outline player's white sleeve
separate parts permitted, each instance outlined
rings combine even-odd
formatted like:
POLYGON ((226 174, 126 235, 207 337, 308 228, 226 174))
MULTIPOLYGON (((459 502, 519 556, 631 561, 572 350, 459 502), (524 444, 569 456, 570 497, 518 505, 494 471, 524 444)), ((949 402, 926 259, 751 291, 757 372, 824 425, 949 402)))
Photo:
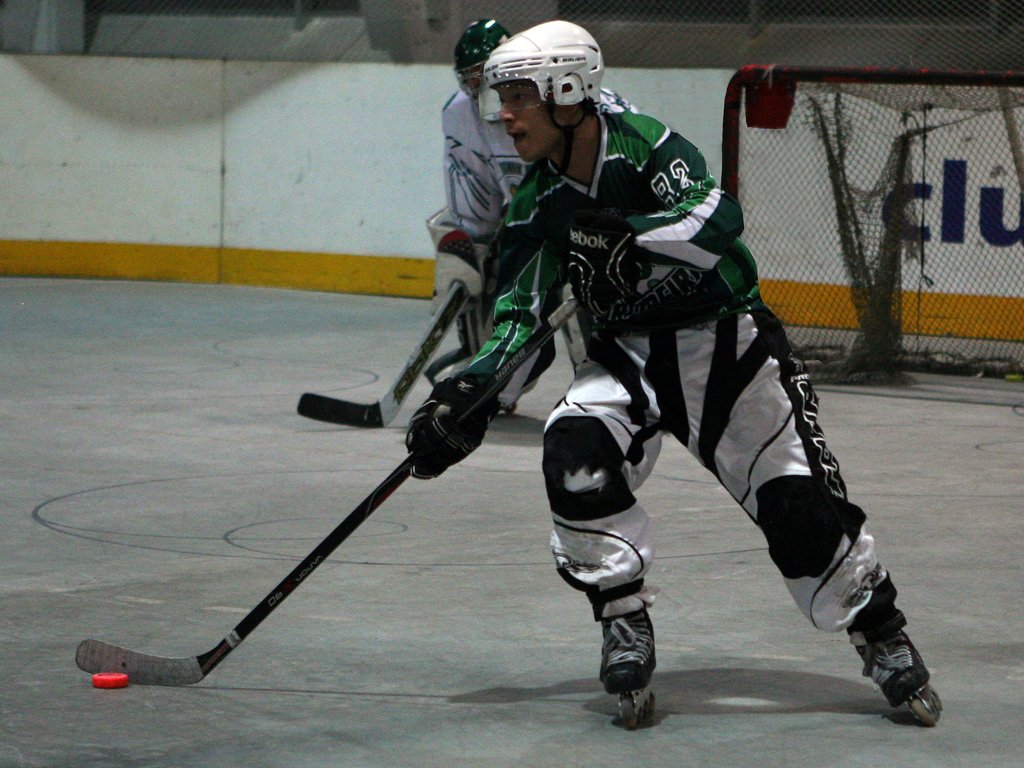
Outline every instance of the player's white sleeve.
POLYGON ((491 150, 481 129, 481 121, 474 101, 460 92, 446 106, 442 113, 442 124, 445 140, 443 163, 447 207, 451 213, 453 223, 477 240, 487 240, 498 230, 504 212, 505 196, 491 162, 491 150))
POLYGON ((600 99, 598 105, 599 111, 604 112, 628 112, 638 113, 637 108, 616 92, 608 88, 600 88, 600 99))

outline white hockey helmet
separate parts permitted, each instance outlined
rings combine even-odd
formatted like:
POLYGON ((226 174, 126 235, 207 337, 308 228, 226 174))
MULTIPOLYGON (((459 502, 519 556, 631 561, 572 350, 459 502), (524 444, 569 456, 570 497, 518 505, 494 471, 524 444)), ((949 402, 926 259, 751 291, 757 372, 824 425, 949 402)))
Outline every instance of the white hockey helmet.
POLYGON ((484 85, 481 96, 481 111, 484 116, 493 118, 501 108, 495 87, 518 81, 531 81, 536 85, 542 102, 558 105, 570 105, 587 101, 598 102, 604 68, 602 54, 594 38, 583 28, 567 21, 555 20, 535 26, 517 34, 491 52, 484 67, 484 85))

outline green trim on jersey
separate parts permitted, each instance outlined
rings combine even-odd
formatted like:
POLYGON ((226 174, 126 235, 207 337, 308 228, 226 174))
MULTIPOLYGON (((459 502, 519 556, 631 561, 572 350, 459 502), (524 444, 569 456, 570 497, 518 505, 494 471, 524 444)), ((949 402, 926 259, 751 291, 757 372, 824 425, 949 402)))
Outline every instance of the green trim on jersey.
POLYGON ((619 155, 624 156, 635 169, 641 170, 651 155, 651 148, 661 143, 668 134, 668 128, 658 121, 643 114, 631 114, 622 121, 633 131, 609 136, 609 144, 607 153, 610 158, 619 155))
MULTIPOLYGON (((543 312, 533 311, 534 296, 557 296, 559 292, 550 290, 561 282, 557 257, 545 253, 543 247, 518 272, 510 284, 496 297, 495 332, 477 355, 476 360, 485 359, 490 370, 483 370, 484 375, 488 375, 501 366, 510 354, 514 354, 529 338, 549 312, 554 308, 548 301, 543 312)), ((473 370, 473 374, 481 374, 480 370, 473 370)))
POLYGON ((465 372, 485 380, 532 335, 560 298, 568 255, 568 228, 576 209, 614 209, 626 216, 640 239, 661 251, 640 249, 650 268, 634 294, 617 302, 606 316, 593 318, 595 328, 618 332, 641 332, 688 327, 764 306, 760 299, 755 261, 739 236, 743 229, 743 213, 737 201, 718 187, 699 149, 651 116, 627 112, 601 115, 602 141, 594 181, 587 187, 558 174, 552 164, 544 160, 531 166, 510 205, 501 241, 503 288, 496 300, 494 333, 465 372))
POLYGON ((537 165, 535 164, 529 167, 515 194, 510 202, 505 218, 505 227, 528 223, 537 210, 536 202, 540 195, 540 191, 538 187, 538 180, 537 165))

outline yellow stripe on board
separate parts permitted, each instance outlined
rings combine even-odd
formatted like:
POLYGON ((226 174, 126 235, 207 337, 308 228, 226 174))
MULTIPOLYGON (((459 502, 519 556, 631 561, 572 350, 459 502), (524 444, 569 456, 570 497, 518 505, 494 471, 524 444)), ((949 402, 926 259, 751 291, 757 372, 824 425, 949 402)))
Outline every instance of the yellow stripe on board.
MULTIPOLYGON (((426 298, 432 295, 434 260, 426 259, 227 248, 114 243, 48 242, 0 240, 0 275, 100 278, 234 284, 320 291, 426 298)), ((1024 341, 1024 298, 970 295, 903 292, 903 332, 1018 341, 1024 341)), ((762 279, 760 289, 767 303, 785 324, 856 330, 858 324, 849 287, 762 279)))
POLYGON ((164 280, 214 283, 218 281, 217 248, 114 243, 10 241, 0 241, 0 274, 12 276, 44 276, 164 280))
MULTIPOLYGON (((903 291, 902 324, 904 333, 1013 341, 1024 341, 1024 298, 959 294, 922 293, 903 291)), ((760 280, 761 292, 766 302, 785 324, 856 330, 859 326, 849 287, 775 280, 760 280)))
POLYGON ((236 249, 227 248, 222 250, 222 269, 220 282, 224 283, 352 293, 360 293, 409 297, 431 297, 433 289, 434 260, 422 259, 236 249))
POLYGON ((296 289, 430 298, 433 290, 434 260, 425 259, 206 247, 172 246, 143 244, 13 241, 0 241, 0 275, 157 280, 263 286, 296 289))

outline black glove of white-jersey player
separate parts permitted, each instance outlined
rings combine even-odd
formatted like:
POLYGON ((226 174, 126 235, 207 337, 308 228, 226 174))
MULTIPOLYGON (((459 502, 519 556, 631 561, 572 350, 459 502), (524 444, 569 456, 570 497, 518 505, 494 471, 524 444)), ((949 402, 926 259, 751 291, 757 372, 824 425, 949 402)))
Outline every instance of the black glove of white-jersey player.
POLYGON ((569 231, 569 256, 567 274, 573 293, 582 304, 598 316, 606 316, 614 303, 622 298, 635 296, 637 283, 647 271, 647 266, 639 258, 645 250, 635 244, 635 231, 626 219, 616 213, 608 211, 577 210, 573 215, 569 231))
POLYGON ((416 478, 427 479, 436 477, 474 451, 481 443, 491 420, 499 408, 497 396, 491 398, 467 416, 462 417, 478 399, 480 387, 472 378, 456 377, 443 380, 435 385, 429 397, 416 411, 410 421, 406 437, 406 446, 413 459, 411 475, 416 478))

